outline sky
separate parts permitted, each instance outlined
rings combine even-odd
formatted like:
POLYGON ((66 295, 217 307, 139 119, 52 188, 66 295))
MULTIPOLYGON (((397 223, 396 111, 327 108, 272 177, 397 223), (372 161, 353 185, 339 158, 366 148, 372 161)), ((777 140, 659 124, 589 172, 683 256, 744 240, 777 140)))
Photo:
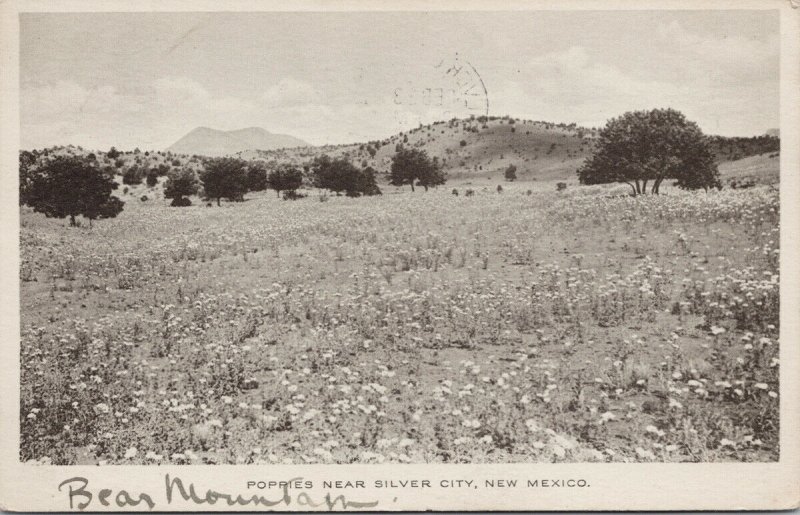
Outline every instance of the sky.
POLYGON ((629 110, 671 107, 680 110, 707 133, 734 136, 758 135, 779 126, 779 21, 777 11, 738 11, 620 11, 249 13, 27 13, 20 16, 21 133, 23 149, 71 143, 94 149, 163 149, 197 126, 228 130, 257 126, 275 133, 290 134, 314 144, 339 144, 379 139, 438 120, 484 114, 597 126, 629 110))

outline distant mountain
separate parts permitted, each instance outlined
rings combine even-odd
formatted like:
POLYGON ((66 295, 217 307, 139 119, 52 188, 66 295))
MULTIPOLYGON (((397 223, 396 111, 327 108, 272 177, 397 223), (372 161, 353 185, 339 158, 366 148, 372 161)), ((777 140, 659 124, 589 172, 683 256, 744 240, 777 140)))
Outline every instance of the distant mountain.
POLYGON ((295 147, 308 146, 308 143, 292 136, 281 134, 273 134, 262 128, 254 127, 229 131, 224 131, 203 127, 197 127, 166 149, 174 153, 194 155, 215 156, 232 155, 245 150, 271 150, 295 147))

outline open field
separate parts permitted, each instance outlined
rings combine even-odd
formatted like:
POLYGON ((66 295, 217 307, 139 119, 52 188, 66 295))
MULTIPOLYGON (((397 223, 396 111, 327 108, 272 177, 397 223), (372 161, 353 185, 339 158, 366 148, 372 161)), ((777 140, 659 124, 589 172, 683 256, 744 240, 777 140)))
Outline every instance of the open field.
POLYGON ((336 197, 285 202, 268 193, 219 207, 168 208, 164 202, 128 202, 119 217, 80 228, 21 209, 21 460, 58 463, 250 463, 654 461, 773 461, 778 459, 779 204, 777 191, 769 187, 637 197, 624 196, 628 186, 572 188, 557 194, 553 185, 505 184, 503 194, 477 187, 475 196, 451 195, 451 187, 355 199, 336 197))

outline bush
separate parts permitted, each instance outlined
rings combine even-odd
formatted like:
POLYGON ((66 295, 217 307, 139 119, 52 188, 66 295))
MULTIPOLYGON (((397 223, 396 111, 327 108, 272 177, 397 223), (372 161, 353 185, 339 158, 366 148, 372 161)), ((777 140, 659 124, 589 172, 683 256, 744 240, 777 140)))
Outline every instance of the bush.
POLYGON ((299 193, 295 190, 288 190, 283 192, 283 200, 292 200, 292 201, 304 198, 308 197, 307 196, 306 194, 299 193))
POLYGON ((192 203, 190 199, 186 197, 175 197, 177 198, 173 198, 172 203, 171 201, 170 206, 175 207, 187 207, 192 205, 192 203))
POLYGON ((506 180, 509 181, 513 181, 517 179, 517 175, 516 174, 517 168, 515 165, 511 164, 506 168, 504 175, 506 180))
POLYGON ((152 187, 157 186, 159 173, 157 169, 151 169, 147 174, 146 179, 146 183, 148 187, 152 187))
POLYGON ((142 179, 145 173, 139 166, 134 165, 126 169, 123 173, 123 184, 130 185, 137 185, 142 183, 142 179))

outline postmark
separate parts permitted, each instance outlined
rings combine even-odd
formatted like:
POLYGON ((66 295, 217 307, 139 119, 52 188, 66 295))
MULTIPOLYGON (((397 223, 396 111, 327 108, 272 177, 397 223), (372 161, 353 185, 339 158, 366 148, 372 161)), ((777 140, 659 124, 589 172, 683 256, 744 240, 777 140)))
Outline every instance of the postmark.
POLYGON ((393 89, 391 96, 395 109, 395 120, 402 127, 413 127, 420 123, 457 118, 468 118, 474 116, 489 116, 490 99, 486 84, 474 65, 456 53, 430 65, 435 72, 429 80, 415 81, 409 80, 404 84, 393 89))

